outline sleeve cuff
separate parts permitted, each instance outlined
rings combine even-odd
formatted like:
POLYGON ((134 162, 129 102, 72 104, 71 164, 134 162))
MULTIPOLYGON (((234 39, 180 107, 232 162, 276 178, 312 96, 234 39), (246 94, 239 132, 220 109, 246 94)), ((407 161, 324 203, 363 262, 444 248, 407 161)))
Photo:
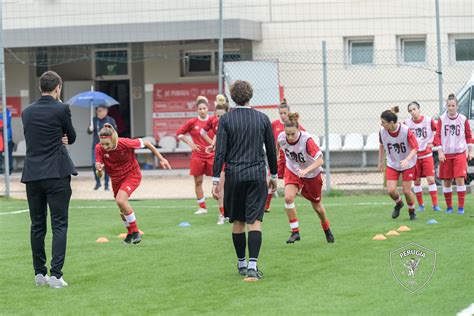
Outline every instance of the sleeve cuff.
POLYGON ((270 176, 272 180, 276 180, 278 178, 277 174, 273 174, 270 176))
POLYGON ((144 142, 142 138, 138 138, 140 142, 140 148, 145 148, 144 142))
POLYGON ((213 177, 212 179, 213 183, 221 181, 220 180, 220 178, 218 177, 213 177))
POLYGON ((179 134, 177 137, 179 139, 181 139, 185 136, 183 134, 179 134))

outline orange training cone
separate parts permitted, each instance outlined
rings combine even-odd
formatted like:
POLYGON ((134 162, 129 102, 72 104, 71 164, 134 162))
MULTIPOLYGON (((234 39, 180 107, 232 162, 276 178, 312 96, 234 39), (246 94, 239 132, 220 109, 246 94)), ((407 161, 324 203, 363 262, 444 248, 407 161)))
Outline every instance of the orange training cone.
POLYGON ((95 241, 98 243, 106 243, 110 241, 105 237, 100 237, 95 241))
POLYGON ((401 226, 396 230, 399 232, 404 232, 412 230, 408 227, 406 226, 401 226))
POLYGON ((141 230, 139 230, 140 235, 144 235, 144 232, 141 230))
POLYGON ((125 239, 127 235, 126 233, 122 233, 120 234, 116 237, 123 239, 125 239))
POLYGON ((400 233, 394 230, 390 230, 390 231, 386 233, 386 236, 399 236, 400 234, 400 233))
POLYGON ((372 239, 373 240, 385 240, 387 239, 384 235, 380 234, 375 235, 372 239))

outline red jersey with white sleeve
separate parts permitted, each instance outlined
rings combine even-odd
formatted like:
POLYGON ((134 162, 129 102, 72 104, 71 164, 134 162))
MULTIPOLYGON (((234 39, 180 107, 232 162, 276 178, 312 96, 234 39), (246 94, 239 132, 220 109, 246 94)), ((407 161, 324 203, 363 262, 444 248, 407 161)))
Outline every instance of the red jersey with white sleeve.
POLYGON ((453 118, 446 113, 444 113, 438 120, 437 132, 435 136, 434 145, 436 146, 440 146, 447 157, 457 155, 466 151, 468 145, 473 143, 471 130, 469 122, 465 116, 459 113, 453 118))
MULTIPOLYGON (((278 140, 278 136, 280 135, 280 133, 284 131, 284 123, 279 119, 278 119, 272 122, 272 128, 275 140, 275 142, 276 144, 278 140)), ((299 124, 299 130, 302 131, 306 131, 304 127, 303 126, 299 124)))
POLYGON ((410 129, 415 136, 418 143, 418 147, 417 158, 420 159, 426 158, 432 156, 432 148, 427 145, 433 143, 437 125, 434 120, 430 117, 426 116, 426 117, 421 116, 420 119, 415 121, 411 118, 405 120, 404 122, 410 129))
POLYGON ((386 153, 387 165, 391 168, 398 171, 402 171, 410 169, 416 165, 417 158, 416 154, 409 162, 409 164, 406 168, 402 168, 400 162, 408 157, 412 149, 418 150, 418 143, 416 138, 407 125, 399 124, 394 132, 389 132, 382 127, 379 134, 380 142, 384 147, 386 153))
POLYGON ((130 175, 139 175, 141 178, 141 171, 135 155, 134 149, 144 148, 144 141, 140 138, 135 139, 123 138, 118 138, 117 147, 107 152, 99 143, 95 146, 96 162, 104 164, 105 168, 107 172, 114 182, 119 181, 126 178, 130 175))
POLYGON ((202 128, 201 134, 208 133, 209 135, 209 131, 212 131, 215 136, 217 134, 219 119, 218 120, 217 116, 212 116, 206 123, 206 124, 203 129, 202 128))
MULTIPOLYGON (((316 161, 323 154, 312 137, 308 132, 301 131, 297 141, 294 143, 289 143, 284 132, 282 132, 278 137, 278 143, 281 149, 284 153, 286 157, 286 168, 296 175, 299 170, 305 169, 316 161)), ((316 178, 321 172, 323 167, 320 167, 315 170, 307 174, 304 178, 316 178)))
MULTIPOLYGON (((197 158, 208 159, 213 157, 215 155, 212 153, 206 153, 205 150, 206 147, 210 145, 208 143, 201 135, 201 130, 205 128, 209 120, 211 120, 210 115, 205 119, 201 119, 197 117, 191 119, 187 122, 180 128, 178 130, 175 134, 179 137, 183 135, 188 134, 191 136, 193 143, 199 146, 200 150, 196 152, 192 151, 192 158, 197 158)), ((214 136, 214 131, 207 134, 212 139, 214 136)))

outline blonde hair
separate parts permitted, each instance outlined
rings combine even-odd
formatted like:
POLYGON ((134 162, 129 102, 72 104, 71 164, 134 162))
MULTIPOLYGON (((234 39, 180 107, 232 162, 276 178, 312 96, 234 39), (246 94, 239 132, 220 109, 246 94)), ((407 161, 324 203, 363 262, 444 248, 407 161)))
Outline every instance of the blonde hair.
POLYGON ((107 123, 105 123, 103 128, 100 130, 99 134, 99 138, 111 138, 113 144, 116 144, 118 140, 118 135, 117 133, 111 124, 107 123))
POLYGON ((216 105, 215 109, 218 110, 225 110, 225 112, 228 112, 229 105, 225 96, 221 94, 218 94, 216 97, 216 105))
POLYGON ((285 122, 284 126, 287 127, 294 127, 299 128, 299 113, 295 112, 296 113, 290 113, 288 114, 288 118, 285 122))
POLYGON ((196 99, 196 106, 199 106, 201 104, 205 104, 207 107, 209 104, 208 99, 206 97, 202 96, 198 96, 196 99))

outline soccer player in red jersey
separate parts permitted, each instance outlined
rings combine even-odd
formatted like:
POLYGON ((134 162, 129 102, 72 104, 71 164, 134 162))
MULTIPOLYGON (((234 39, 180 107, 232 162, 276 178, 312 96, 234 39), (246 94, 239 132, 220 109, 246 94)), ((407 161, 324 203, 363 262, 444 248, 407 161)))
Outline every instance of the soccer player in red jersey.
POLYGON ((434 177, 435 171, 432 149, 434 138, 436 131, 436 123, 431 117, 421 115, 420 106, 419 102, 413 101, 408 106, 408 111, 411 115, 411 118, 405 120, 404 123, 408 126, 415 136, 417 140, 419 148, 418 149, 416 167, 416 177, 414 183, 414 190, 419 206, 417 210, 421 212, 425 210, 423 199, 423 192, 421 184, 421 178, 426 177, 429 187, 429 191, 431 198, 433 211, 439 211, 441 210, 438 203, 437 188, 434 177))
POLYGON ((298 121, 299 113, 290 113, 284 124, 285 126, 284 132, 280 133, 277 143, 281 153, 283 152, 286 157, 285 164, 285 210, 289 219, 290 227, 292 231, 287 243, 293 243, 300 240, 299 226, 294 201, 297 194, 300 189, 304 198, 311 202, 313 208, 319 218, 328 243, 334 243, 334 237, 330 229, 329 222, 327 218, 325 209, 321 202, 322 179, 321 175, 323 162, 323 158, 322 153, 313 138, 309 133, 300 130, 298 121))
POLYGON ((446 213, 453 213, 452 196, 452 179, 455 179, 457 187, 458 203, 458 214, 464 214, 464 203, 466 191, 465 180, 467 173, 467 169, 466 150, 467 152, 467 159, 471 160, 473 156, 472 148, 473 144, 471 128, 468 120, 464 115, 457 113, 458 101, 454 94, 449 94, 446 104, 447 112, 440 116, 438 123, 437 132, 435 136, 434 144, 438 149, 438 157, 440 162, 439 169, 439 178, 443 180, 443 191, 447 206, 446 213))
POLYGON ((120 211, 122 220, 128 232, 123 242, 136 244, 141 241, 141 236, 137 227, 135 214, 128 200, 132 193, 138 188, 142 177, 139 165, 135 156, 134 149, 148 147, 159 160, 161 165, 165 169, 171 169, 168 162, 149 141, 144 141, 140 138, 136 139, 123 138, 119 138, 117 133, 110 124, 106 123, 99 133, 100 143, 95 146, 97 175, 100 179, 103 174, 104 166, 111 179, 115 199, 120 211))
MULTIPOLYGON (((205 149, 208 144, 201 134, 201 130, 205 127, 210 118, 208 114, 208 99, 202 96, 199 96, 196 101, 198 116, 190 120, 177 130, 177 138, 184 142, 191 147, 192 151, 190 166, 190 175, 194 176, 195 187, 195 191, 199 208, 194 214, 199 215, 208 213, 206 206, 202 185, 204 175, 212 176, 212 170, 214 157, 214 153, 207 153, 205 149), (190 134, 192 141, 187 138, 184 134, 190 134)), ((213 131, 209 131, 212 138, 214 136, 213 131)))
MULTIPOLYGON (((201 134, 203 137, 210 145, 205 148, 206 152, 209 153, 213 152, 215 150, 216 138, 218 126, 219 119, 228 111, 229 107, 228 101, 224 95, 220 94, 216 96, 215 107, 215 116, 207 122, 206 126, 201 130, 201 134), (214 137, 212 140, 208 135, 208 131, 213 131, 214 137)), ((217 224, 220 225, 224 224, 226 220, 224 213, 224 208, 223 193, 218 200, 219 208, 220 213, 218 217, 217 224)), ((222 193, 224 189, 224 168, 221 173, 221 179, 222 179, 219 183, 219 189, 222 193)))
POLYGON ((392 214, 393 219, 397 218, 400 214, 400 210, 404 205, 397 189, 398 178, 402 175, 402 190, 407 201, 410 220, 414 220, 416 217, 414 205, 415 201, 411 187, 416 175, 416 168, 418 145, 417 139, 408 126, 397 122, 398 120, 397 114, 399 111, 399 107, 394 107, 390 110, 384 111, 381 115, 381 128, 379 134, 380 141, 379 152, 378 170, 383 173, 384 167, 384 158, 386 153, 387 169, 385 170, 387 190, 391 198, 396 202, 392 214))

